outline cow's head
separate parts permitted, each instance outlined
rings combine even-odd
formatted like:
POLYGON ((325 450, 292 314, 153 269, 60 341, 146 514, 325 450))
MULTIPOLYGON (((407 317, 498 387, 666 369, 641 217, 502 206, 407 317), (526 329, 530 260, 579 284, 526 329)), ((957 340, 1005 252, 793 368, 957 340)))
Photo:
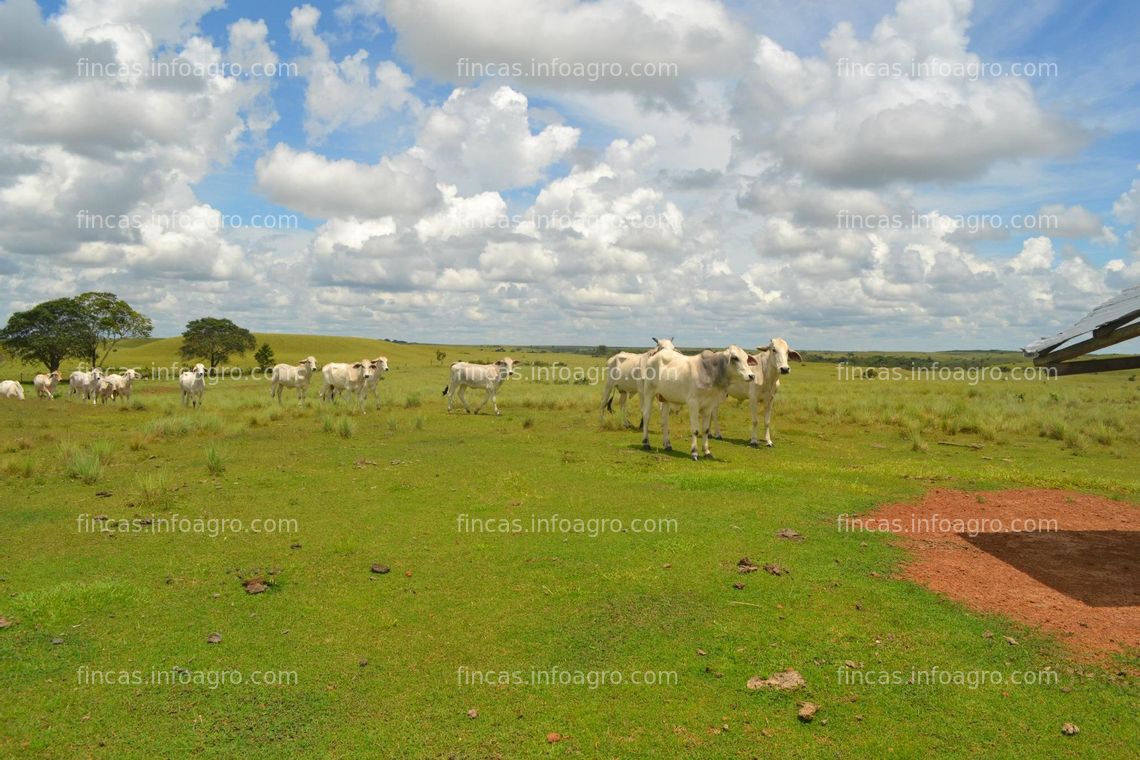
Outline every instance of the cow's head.
POLYGON ((516 361, 509 357, 504 357, 503 359, 497 360, 495 364, 498 369, 500 377, 506 379, 517 375, 516 374, 513 368, 516 361))
POLYGON ((658 339, 654 337, 652 339, 656 346, 650 351, 650 355, 656 354, 658 352, 664 350, 676 350, 673 342, 673 338, 665 339, 658 339))
POLYGON ((388 362, 387 358, 383 356, 378 356, 373 362, 376 368, 378 374, 382 375, 389 370, 388 362))
POLYGON ((299 366, 306 366, 311 373, 316 370, 318 365, 316 359, 312 356, 307 356, 303 361, 299 363, 299 366))
POLYGON ((103 371, 100 368, 96 367, 91 370, 91 375, 92 379, 96 380, 101 379, 104 375, 103 371))
POLYGON ((368 359, 366 359, 352 365, 352 367, 361 373, 361 378, 366 381, 372 378, 376 373, 376 366, 374 362, 368 359))
POLYGON ((723 352, 728 356, 729 362, 729 373, 735 373, 743 380, 747 382, 752 382, 755 378, 755 374, 752 368, 758 364, 757 360, 753 357, 748 355, 744 350, 735 345, 731 345, 723 352))
POLYGON ((781 374, 787 374, 791 371, 788 362, 790 358, 798 361, 803 362, 801 355, 796 351, 791 349, 786 341, 781 338, 772 338, 769 344, 766 346, 757 347, 759 351, 770 352, 772 356, 772 360, 781 374))
POLYGON ((49 377, 54 380, 59 381, 61 378, 61 373, 57 370, 55 370, 50 373, 49 377))
POLYGON ((199 363, 194 366, 193 371, 194 375, 199 378, 204 378, 206 374, 206 369, 203 363, 199 363))
POLYGON ((132 381, 137 379, 141 376, 139 371, 133 368, 126 369, 124 376, 124 380, 128 381, 132 381))

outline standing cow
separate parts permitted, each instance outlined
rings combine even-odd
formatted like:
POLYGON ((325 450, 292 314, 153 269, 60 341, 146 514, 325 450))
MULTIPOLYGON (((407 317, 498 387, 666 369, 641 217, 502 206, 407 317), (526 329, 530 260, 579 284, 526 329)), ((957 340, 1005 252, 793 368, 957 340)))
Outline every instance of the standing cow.
POLYGON ((453 398, 457 395, 465 410, 470 413, 472 411, 465 399, 465 390, 469 387, 482 389, 486 392, 486 396, 481 404, 473 411, 476 415, 490 401, 496 415, 500 414, 495 397, 498 389, 505 380, 516 375, 513 368, 516 361, 509 357, 504 357, 493 364, 481 365, 464 362, 457 362, 451 365, 449 382, 442 392, 448 399, 447 411, 452 412, 453 398))
POLYGON ((372 361, 375 370, 373 375, 367 379, 361 393, 361 404, 370 395, 375 396, 376 404, 376 409, 380 409, 380 399, 378 389, 378 385, 389 368, 387 357, 380 356, 372 361))
POLYGON ((653 339, 656 345, 650 351, 639 354, 622 351, 607 359, 605 371, 606 380, 603 395, 600 417, 600 424, 604 426, 606 410, 612 412, 612 401, 615 390, 619 393, 620 423, 623 428, 628 427, 627 414, 627 399, 638 392, 638 385, 640 365, 642 360, 663 349, 676 350, 671 339, 653 339))
POLYGON ((309 356, 297 365, 292 365, 283 363, 275 365, 272 370, 271 379, 271 398, 276 398, 281 404, 284 388, 297 388, 298 405, 302 405, 313 374, 316 370, 318 364, 313 356, 309 356))
MULTIPOLYGON (((759 446, 758 429, 758 409, 760 400, 764 400, 765 445, 772 448, 770 424, 774 400, 780 384, 779 376, 790 373, 789 358, 802 362, 802 358, 797 351, 791 349, 783 338, 772 338, 767 346, 757 348, 758 353, 753 356, 757 361, 758 367, 755 379, 748 383, 736 379, 729 388, 728 395, 738 399, 749 399, 752 421, 750 446, 759 446)), ((712 434, 717 440, 721 438, 718 415, 719 408, 712 413, 712 434)))
POLYGON ((198 363, 191 370, 184 370, 180 373, 179 380, 183 405, 190 405, 196 408, 201 406, 204 394, 206 369, 202 363, 198 363))
POLYGON ((327 364, 322 368, 323 384, 320 396, 323 401, 335 402, 335 397, 338 392, 347 392, 350 397, 352 408, 359 408, 362 414, 366 414, 363 402, 363 391, 368 380, 374 376, 377 370, 376 364, 371 360, 365 359, 350 365, 346 363, 333 363, 327 364))
POLYGON ((96 391, 99 381, 103 375, 102 369, 94 368, 89 371, 73 371, 69 377, 69 396, 74 395, 81 398, 83 401, 90 400, 96 391))
POLYGON ((639 388, 642 411, 643 448, 650 449, 648 427, 653 401, 660 400, 664 450, 671 450, 668 426, 669 404, 686 405, 689 411, 691 438, 690 454, 694 461, 698 459, 697 437, 704 432, 704 456, 712 456, 709 444, 709 420, 715 407, 723 401, 732 382, 738 378, 749 383, 756 377, 751 368, 757 362, 737 346, 732 345, 721 352, 706 351, 696 356, 688 356, 673 350, 663 350, 642 362, 643 374, 639 388))

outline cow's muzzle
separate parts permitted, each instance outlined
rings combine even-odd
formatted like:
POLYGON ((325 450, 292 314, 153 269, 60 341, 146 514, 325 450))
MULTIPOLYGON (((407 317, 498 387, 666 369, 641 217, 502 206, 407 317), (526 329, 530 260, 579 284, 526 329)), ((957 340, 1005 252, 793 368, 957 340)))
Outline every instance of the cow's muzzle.
POLYGON ((784 367, 780 368, 780 373, 785 375, 790 373, 790 367, 784 367))

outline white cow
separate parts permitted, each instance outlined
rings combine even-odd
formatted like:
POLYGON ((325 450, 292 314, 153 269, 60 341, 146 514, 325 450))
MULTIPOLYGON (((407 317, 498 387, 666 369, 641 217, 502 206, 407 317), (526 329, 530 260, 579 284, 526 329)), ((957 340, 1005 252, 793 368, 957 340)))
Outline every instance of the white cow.
POLYGON ((285 388, 296 388, 299 406, 303 402, 313 374, 317 368, 317 361, 313 356, 309 356, 297 365, 292 365, 283 363, 275 365, 272 370, 271 379, 271 398, 276 398, 280 405, 285 388))
POLYGON ((53 399, 57 386, 61 379, 61 374, 57 371, 53 371, 49 374, 37 374, 34 378, 33 384, 37 393, 37 397, 44 398, 53 399))
POLYGON ((184 370, 180 373, 179 380, 183 405, 191 405, 195 407, 200 407, 202 403, 204 394, 206 369, 202 363, 198 363, 191 370, 184 370))
POLYGON ((6 380, 0 382, 0 398, 12 398, 22 400, 25 398, 22 384, 17 381, 6 380))
POLYGON ((449 382, 443 391, 448 400, 448 413, 452 410, 453 398, 457 395, 465 410, 470 414, 471 410, 465 399, 465 390, 469 387, 483 389, 487 394, 482 403, 473 411, 476 415, 490 400, 496 415, 500 414, 495 397, 498 389, 507 378, 515 376, 514 368, 515 360, 505 357, 492 364, 482 365, 463 362, 456 362, 451 365, 449 382))
MULTIPOLYGON (((738 399, 749 399, 752 421, 750 445, 758 446, 758 410, 760 399, 765 402, 765 442, 768 447, 774 446, 770 433, 770 423, 774 400, 780 384, 779 376, 788 374, 790 370, 788 363, 789 357, 802 362, 802 358, 797 351, 791 349, 783 338, 773 338, 767 346, 757 348, 758 353, 752 356, 757 360, 758 368, 755 379, 750 384, 736 379, 730 386, 728 395, 738 399)), ((712 434, 717 440, 721 438, 717 409, 712 414, 712 434)))
POLYGON ((688 356, 673 350, 661 350, 643 362, 644 369, 639 388, 642 411, 643 448, 650 449, 648 427, 653 401, 660 400, 664 450, 671 450, 668 426, 668 408, 670 404, 685 404, 689 410, 691 437, 690 455, 694 460, 698 459, 697 438, 704 431, 704 456, 711 456, 709 445, 709 420, 713 411, 724 399, 733 380, 737 378, 749 383, 756 377, 751 368, 757 362, 737 346, 732 345, 721 352, 706 351, 696 356, 688 356))
POLYGON ((639 354, 622 351, 607 359, 605 373, 606 377, 599 423, 604 425, 606 411, 612 412, 612 402, 615 389, 619 393, 620 423, 623 428, 628 426, 627 417, 627 401, 629 396, 637 393, 640 364, 642 360, 663 349, 676 350, 671 339, 653 339, 656 345, 647 352, 639 354))
POLYGON ((130 399, 133 388, 133 381, 141 376, 139 372, 133 368, 127 370, 123 375, 111 374, 99 379, 96 386, 96 397, 105 403, 109 400, 116 401, 120 398, 130 399))
POLYGON ((373 362, 375 372, 366 382, 361 395, 361 404, 370 394, 375 396, 376 402, 376 408, 380 409, 380 401, 378 389, 378 383, 389 369, 387 357, 379 356, 373 362))
POLYGON ((81 396, 84 401, 91 399, 98 385, 98 381, 103 375, 102 369, 94 368, 90 371, 73 371, 69 377, 69 395, 81 396))
POLYGON ((353 407, 359 407, 361 413, 365 414, 363 402, 363 390, 369 379, 376 374, 376 364, 371 360, 365 359, 350 365, 346 363, 333 363, 327 364, 322 368, 323 380, 323 385, 320 397, 326 401, 335 402, 336 392, 347 392, 352 399, 351 403, 353 407))

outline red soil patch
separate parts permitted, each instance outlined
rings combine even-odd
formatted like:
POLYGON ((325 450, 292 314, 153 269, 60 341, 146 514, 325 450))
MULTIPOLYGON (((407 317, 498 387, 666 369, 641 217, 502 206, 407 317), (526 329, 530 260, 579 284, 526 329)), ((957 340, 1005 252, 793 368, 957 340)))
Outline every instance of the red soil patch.
POLYGON ((867 516, 852 519, 851 529, 890 531, 904 537, 904 546, 916 554, 902 575, 978 610, 999 613, 1050 631, 1079 651, 1097 653, 1140 649, 1140 508, 1128 503, 1077 493, 1037 489, 974 493, 935 488, 918 503, 885 505, 867 516))

